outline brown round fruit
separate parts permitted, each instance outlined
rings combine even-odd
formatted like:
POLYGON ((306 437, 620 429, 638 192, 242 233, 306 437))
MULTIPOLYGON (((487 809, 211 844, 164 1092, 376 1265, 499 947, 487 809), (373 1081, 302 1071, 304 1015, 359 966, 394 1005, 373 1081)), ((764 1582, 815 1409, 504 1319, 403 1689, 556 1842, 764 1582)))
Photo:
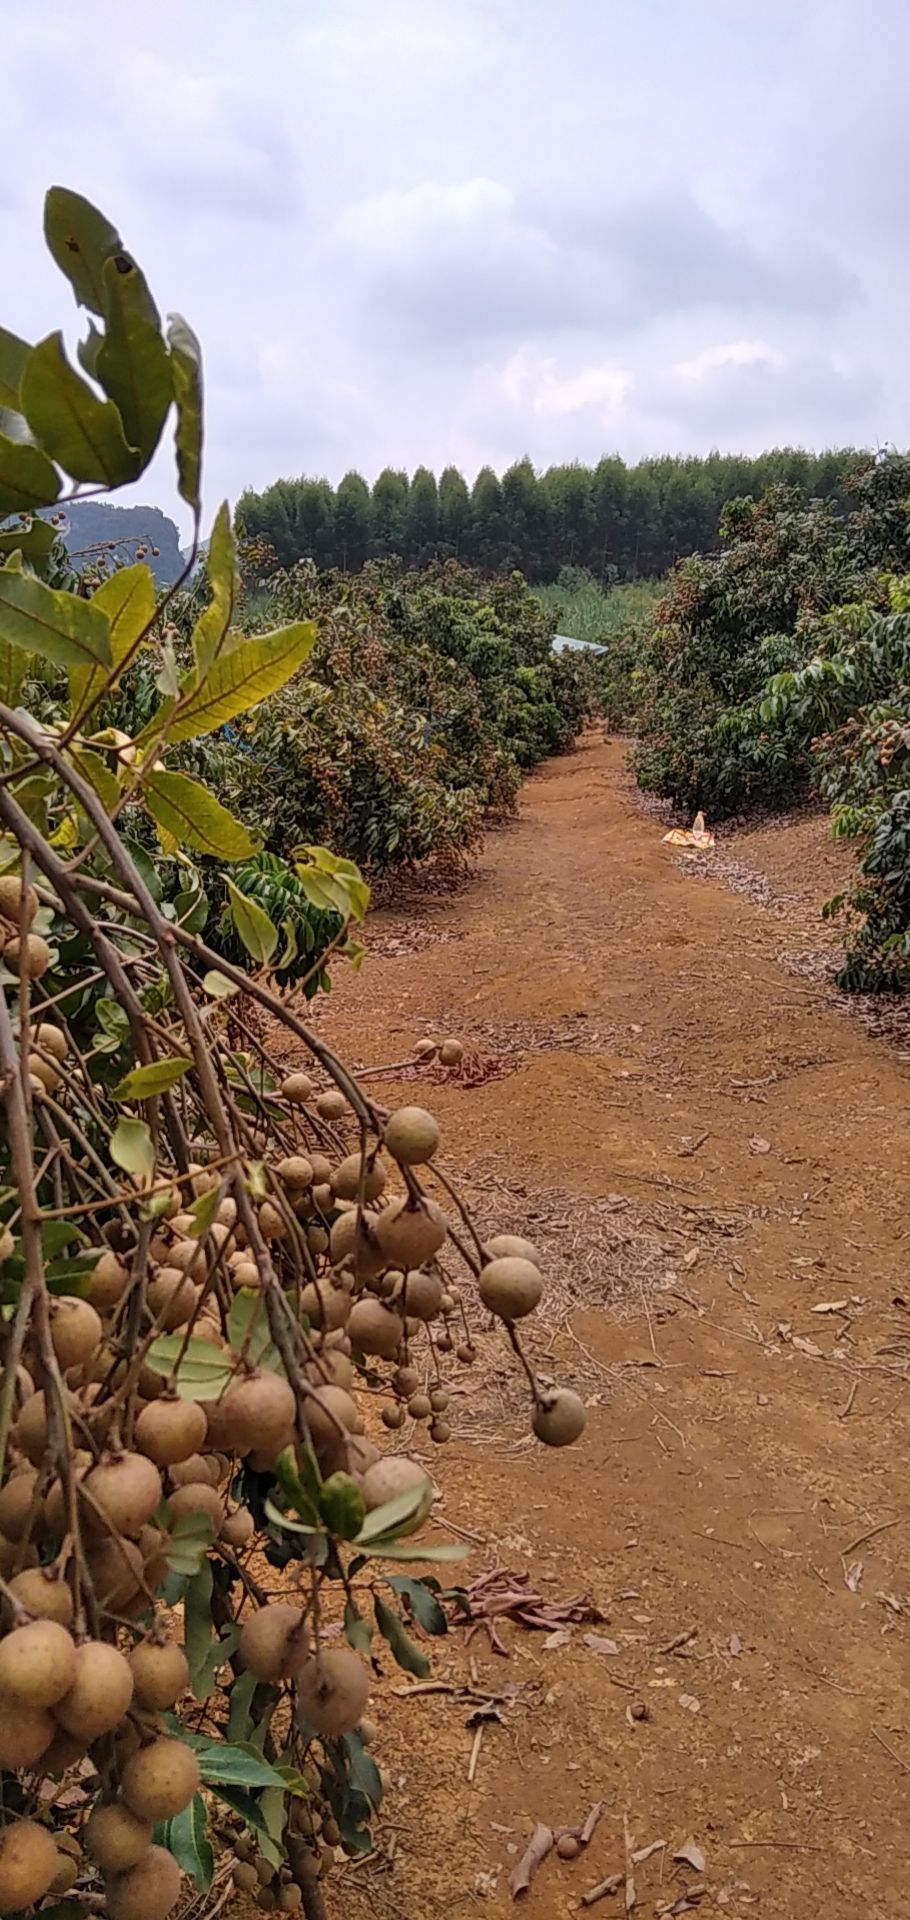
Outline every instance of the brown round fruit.
POLYGON ((171 1640, 159 1641, 152 1639, 136 1644, 128 1658, 133 1676, 135 1702, 144 1709, 160 1711, 172 1707, 189 1685, 189 1668, 183 1649, 171 1640))
POLYGON ((316 1110, 320 1117, 330 1122, 337 1122, 346 1116, 350 1111, 347 1100, 339 1090, 329 1089, 319 1095, 316 1101, 316 1110))
POLYGON ((335 1647, 322 1650, 303 1667, 298 1680, 298 1715, 322 1737, 335 1738, 355 1728, 367 1704, 370 1688, 370 1675, 364 1663, 351 1648, 335 1647))
POLYGON ((296 1154, 287 1156, 278 1162, 274 1170, 278 1178, 290 1189, 294 1192, 308 1188, 313 1182, 313 1169, 311 1161, 303 1155, 296 1154))
POLYGON ((102 1339, 102 1323, 96 1308, 86 1299, 59 1295, 50 1305, 51 1340, 60 1366, 63 1370, 81 1365, 95 1352, 102 1339))
POLYGON ((396 1523, 396 1532, 402 1535, 413 1533, 424 1523, 432 1507, 434 1495, 433 1483, 419 1463, 404 1455, 390 1454, 370 1467, 363 1477, 361 1485, 364 1501, 369 1512, 378 1508, 406 1493, 419 1490, 420 1498, 414 1515, 405 1523, 396 1523))
POLYGON ((72 1593, 66 1581, 43 1568, 26 1568, 9 1581, 10 1591, 18 1602, 33 1618, 54 1621, 65 1627, 71 1626, 74 1613, 72 1593))
POLYGON ((138 1863, 147 1852, 151 1842, 152 1827, 150 1822, 140 1819, 121 1801, 96 1804, 84 1828, 83 1837, 86 1854, 105 1875, 111 1876, 125 1872, 138 1863))
MULTIPOLYGON (((144 1524, 150 1520, 162 1500, 162 1484, 160 1475, 154 1464, 142 1454, 134 1452, 103 1455, 101 1462, 86 1475, 84 1484, 94 1506, 99 1507, 109 1522, 113 1531, 131 1536, 137 1535, 144 1524)), ((98 1532, 102 1523, 90 1507, 88 1523, 91 1530, 98 1532)))
POLYGON ((255 1523, 249 1509, 241 1506, 226 1518, 220 1532, 219 1539, 232 1548, 241 1548, 249 1544, 255 1533, 255 1523))
POLYGON ((19 929, 23 923, 23 916, 26 927, 31 927, 39 907, 38 895, 31 885, 24 891, 22 876, 4 873, 0 878, 0 918, 10 924, 2 930, 2 937, 9 937, 9 927, 19 929))
POLYGON ((218 1491, 208 1483, 191 1483, 178 1487, 168 1498, 168 1507, 172 1524, 176 1519, 189 1514, 205 1514, 211 1519, 215 1536, 219 1533, 224 1520, 224 1503, 218 1491))
POLYGON ((123 1718, 132 1697, 133 1679, 128 1661, 117 1649, 101 1641, 87 1641, 76 1649, 76 1673, 73 1685, 54 1710, 55 1718, 65 1731, 88 1743, 113 1730, 123 1718))
POLYGON ((180 1898, 182 1873, 174 1857, 162 1847, 152 1845, 136 1865, 113 1880, 106 1890, 108 1920, 167 1920, 180 1898))
POLYGON ((51 951, 47 942, 42 936, 31 933, 26 938, 24 945, 18 936, 7 942, 3 952, 3 961, 13 974, 20 974, 23 970, 30 980, 40 979, 48 970, 51 960, 51 951))
POLYGON ((456 1038, 452 1037, 443 1041, 439 1048, 439 1060, 442 1065, 448 1067, 456 1067, 461 1064, 464 1054, 464 1048, 462 1042, 456 1038))
POLYGON ((191 1400, 161 1397, 143 1408, 136 1421, 134 1432, 135 1444, 139 1451, 158 1466, 170 1466, 186 1460, 200 1449, 207 1435, 206 1417, 203 1405, 191 1400))
POLYGON ((87 1551, 87 1564, 98 1603, 102 1610, 122 1613, 135 1598, 145 1578, 145 1566, 140 1546, 133 1540, 110 1536, 90 1544, 87 1551))
POLYGON ((586 1425, 586 1413, 583 1403, 577 1394, 570 1389, 556 1388, 545 1393, 535 1407, 532 1424, 535 1435, 543 1444, 554 1447, 568 1446, 580 1437, 586 1425))
POLYGON ((117 1305, 123 1296, 129 1281, 129 1270, 112 1250, 105 1250, 100 1256, 88 1279, 88 1298, 101 1314, 109 1312, 117 1305))
POLYGON ((302 1611, 288 1603, 276 1602, 262 1607, 244 1622, 237 1651, 241 1665, 261 1682, 273 1683, 298 1671, 309 1654, 309 1644, 302 1611))
POLYGON ((72 1638, 66 1628, 54 1620, 40 1619, 14 1629, 0 1640, 0 1693, 13 1696, 33 1708, 53 1707, 68 1692, 75 1678, 76 1652, 72 1638))
POLYGON ((432 1200, 424 1199, 415 1205, 408 1199, 400 1197, 395 1199, 378 1215, 375 1228, 375 1238, 387 1264, 393 1264, 406 1271, 423 1266, 439 1252, 446 1240, 448 1232, 448 1220, 441 1207, 432 1200))
MULTIPOLYGON (((25 1536, 31 1515, 38 1475, 31 1466, 14 1473, 0 1492, 0 1533, 7 1539, 14 1542, 21 1541, 25 1536)), ((40 1514, 40 1502, 35 1511, 40 1514)))
POLYGON ((35 1466, 39 1465, 47 1448, 47 1424, 44 1391, 38 1390, 27 1398, 18 1416, 15 1428, 15 1436, 20 1449, 35 1466))
POLYGON ((359 1353, 392 1359, 398 1351, 404 1336, 404 1327, 400 1316, 374 1297, 366 1296, 355 1303, 349 1314, 347 1329, 353 1348, 359 1353))
POLYGON ((576 1859, 581 1851, 581 1842, 578 1836, 570 1834, 564 1834, 557 1840, 556 1849, 558 1857, 564 1860, 569 1861, 576 1859))
MULTIPOLYGON (((147 1287, 147 1302, 159 1329, 173 1332, 190 1321, 199 1302, 200 1290, 188 1274, 176 1264, 161 1268, 147 1287)), ((176 1247, 171 1254, 172 1261, 180 1250, 176 1247)), ((185 1246, 192 1247, 194 1243, 184 1242, 185 1246)))
POLYGON ((534 1243, 520 1236, 507 1234, 500 1234, 492 1237, 486 1244, 485 1250, 489 1259, 515 1257, 523 1259, 540 1268, 542 1264, 540 1255, 534 1243))
POLYGON ((441 1310, 443 1291, 442 1283, 437 1275, 420 1270, 411 1270, 406 1276, 404 1290, 404 1304, 407 1315, 423 1322, 428 1322, 436 1318, 441 1310))
POLYGON ((141 1749, 128 1760, 123 1770, 121 1788, 124 1801, 139 1819, 153 1822, 174 1817, 188 1805, 199 1788, 200 1780, 199 1764, 194 1751, 179 1739, 163 1735, 141 1749))
POLYGON ((543 1282, 539 1269, 529 1261, 515 1256, 495 1258, 480 1271, 478 1290, 483 1304, 499 1318, 510 1323, 532 1312, 538 1304, 543 1290, 543 1282))
POLYGON ((55 1730, 54 1720, 48 1709, 27 1707, 18 1697, 3 1694, 0 1698, 0 1768, 7 1769, 32 1768, 37 1764, 51 1743, 55 1730))
POLYGON ((384 1143, 392 1156, 400 1165, 412 1166, 429 1162, 438 1149, 440 1138, 439 1127, 433 1115, 419 1106, 404 1106, 392 1112, 384 1129, 384 1143))
MULTIPOLYGON (((336 1268, 349 1263, 359 1280, 367 1280, 381 1272, 387 1261, 375 1238, 375 1228, 379 1217, 371 1212, 359 1216, 355 1208, 343 1213, 333 1222, 330 1233, 330 1257, 336 1268)), ((327 1204, 331 1206, 331 1193, 327 1204)))
POLYGON ((281 1096, 291 1104, 305 1104, 311 1099, 313 1092, 313 1084, 308 1075, 302 1072, 294 1072, 286 1076, 279 1089, 281 1096))
POLYGON ((293 1428, 296 1417, 296 1398, 289 1382, 276 1373, 262 1370, 234 1383, 228 1391, 236 1449, 241 1452, 255 1448, 263 1450, 281 1441, 289 1428, 293 1428))
POLYGON ((29 1819, 13 1820, 0 1831, 0 1914, 9 1914, 30 1906, 49 1891, 58 1867, 58 1852, 52 1836, 48 1829, 29 1819))
POLYGON ((360 1197, 361 1187, 361 1176, 363 1171, 363 1199, 369 1202, 378 1198, 385 1188, 387 1176, 381 1160, 367 1155, 365 1172, 361 1154, 357 1152, 346 1157, 333 1171, 331 1184, 336 1197, 353 1201, 360 1197))
POLYGON ((300 1309, 312 1327, 329 1330, 336 1330, 346 1325, 351 1309, 351 1293, 345 1288, 334 1285, 330 1276, 323 1276, 317 1284, 310 1282, 303 1288, 300 1301, 300 1309))

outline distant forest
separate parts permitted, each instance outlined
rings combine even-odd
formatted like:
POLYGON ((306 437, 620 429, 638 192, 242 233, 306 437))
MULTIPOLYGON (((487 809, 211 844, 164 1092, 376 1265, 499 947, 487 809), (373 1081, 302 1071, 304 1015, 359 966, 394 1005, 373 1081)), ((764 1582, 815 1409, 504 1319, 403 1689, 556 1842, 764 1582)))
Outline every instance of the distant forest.
POLYGON ((262 492, 245 491, 236 505, 236 524, 249 538, 267 541, 280 568, 309 557, 321 566, 356 571, 369 559, 398 555, 409 566, 422 567, 435 557, 453 557, 493 575, 518 568, 534 584, 552 583, 566 566, 586 568, 602 584, 661 576, 678 557, 717 546, 720 511, 729 500, 748 495, 757 497, 777 483, 800 486, 810 496, 844 501, 843 478, 862 455, 850 449, 814 454, 785 447, 751 458, 713 453, 703 458, 661 457, 629 466, 617 456, 602 459, 594 468, 563 464, 538 473, 527 458, 514 463, 500 478, 488 467, 482 468, 470 489, 461 473, 450 465, 439 478, 422 466, 412 475, 386 468, 370 488, 358 472, 348 472, 336 487, 323 479, 278 480, 262 492))
POLYGON ((114 551, 119 564, 129 564, 142 552, 159 585, 170 585, 177 577, 183 564, 177 525, 157 507, 138 505, 125 508, 101 501, 87 500, 70 503, 66 508, 66 523, 62 530, 62 539, 78 570, 94 556, 94 550, 114 543, 114 551))

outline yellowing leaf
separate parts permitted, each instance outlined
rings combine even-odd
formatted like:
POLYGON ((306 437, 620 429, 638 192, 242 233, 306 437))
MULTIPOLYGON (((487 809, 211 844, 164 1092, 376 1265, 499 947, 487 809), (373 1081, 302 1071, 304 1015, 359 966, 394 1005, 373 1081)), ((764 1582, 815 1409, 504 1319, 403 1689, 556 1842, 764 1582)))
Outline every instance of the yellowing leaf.
POLYGON ((155 1151, 148 1125, 138 1118, 123 1116, 119 1120, 110 1140, 110 1153, 115 1164, 134 1176, 149 1180, 153 1177, 156 1161, 155 1151))
POLYGON ((155 715, 141 737, 151 737, 166 725, 168 742, 174 744, 215 731, 281 689, 306 661, 315 643, 317 630, 315 622, 298 622, 278 631, 239 641, 217 658, 207 671, 195 670, 181 686, 179 704, 172 700, 155 715), (167 725, 168 717, 177 710, 172 724, 167 725))
POLYGON ((243 825, 232 816, 203 784, 183 773, 162 770, 150 773, 143 786, 143 797, 157 825, 181 844, 229 861, 250 858, 258 849, 258 843, 252 839, 243 825))
POLYGON ((225 645, 239 588, 235 543, 228 504, 225 500, 218 510, 210 538, 207 556, 207 569, 211 595, 210 602, 197 621, 192 637, 192 645, 200 682, 225 645))
MULTIPOLYGON (((155 617, 156 595, 154 577, 146 564, 138 563, 116 571, 105 580, 92 596, 91 605, 106 615, 109 621, 111 663, 120 669, 125 659, 155 617)), ((80 663, 69 672, 69 689, 74 717, 86 713, 109 678, 103 672, 80 663)))
POLYGON ((112 1089, 112 1098, 122 1101, 131 1101, 149 1098, 166 1091, 183 1077, 193 1064, 190 1058, 179 1056, 154 1061, 133 1069, 112 1089))

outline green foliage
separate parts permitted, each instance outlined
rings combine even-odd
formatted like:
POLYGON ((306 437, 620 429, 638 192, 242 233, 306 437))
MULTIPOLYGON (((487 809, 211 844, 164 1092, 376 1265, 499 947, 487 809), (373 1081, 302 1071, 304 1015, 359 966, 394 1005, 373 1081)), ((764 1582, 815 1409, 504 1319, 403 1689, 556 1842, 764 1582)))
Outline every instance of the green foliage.
POLYGON ((630 467, 616 456, 602 459, 593 469, 572 463, 537 473, 528 459, 518 460, 499 477, 489 468, 481 469, 470 492, 459 470, 448 466, 438 480, 423 466, 412 475, 386 468, 370 489, 358 473, 347 473, 336 491, 323 479, 278 480, 260 493, 247 489, 237 504, 237 520, 259 544, 259 569, 263 575, 311 558, 319 567, 357 571, 370 559, 399 558, 406 567, 420 569, 435 559, 453 558, 488 573, 506 574, 517 569, 533 582, 556 582, 565 568, 586 569, 600 585, 662 576, 682 556, 715 547, 725 503, 747 494, 761 495, 774 485, 795 486, 844 507, 844 479, 857 457, 851 450, 814 455, 784 447, 751 459, 713 453, 704 458, 655 458, 630 467))

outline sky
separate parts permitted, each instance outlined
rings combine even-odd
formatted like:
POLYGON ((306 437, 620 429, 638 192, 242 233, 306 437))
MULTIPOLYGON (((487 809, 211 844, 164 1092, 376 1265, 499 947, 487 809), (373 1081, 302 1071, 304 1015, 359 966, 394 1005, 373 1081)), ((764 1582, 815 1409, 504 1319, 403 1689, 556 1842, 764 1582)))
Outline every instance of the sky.
MULTIPOLYGON (((287 476, 457 464, 467 475, 529 455, 537 466, 618 452, 630 461, 652 453, 910 442, 908 195, 910 11, 907 0, 567 0, 162 0, 137 9, 107 0, 43 0, 40 9, 4 9, 0 104, 6 158, 0 183, 2 322, 33 340, 62 325, 75 343, 81 318, 40 237, 43 190, 54 181, 78 189, 104 208, 145 270, 162 311, 181 310, 202 338, 207 383, 206 521, 222 497, 287 476)), ((169 446, 127 499, 154 500, 184 526, 169 446)))

